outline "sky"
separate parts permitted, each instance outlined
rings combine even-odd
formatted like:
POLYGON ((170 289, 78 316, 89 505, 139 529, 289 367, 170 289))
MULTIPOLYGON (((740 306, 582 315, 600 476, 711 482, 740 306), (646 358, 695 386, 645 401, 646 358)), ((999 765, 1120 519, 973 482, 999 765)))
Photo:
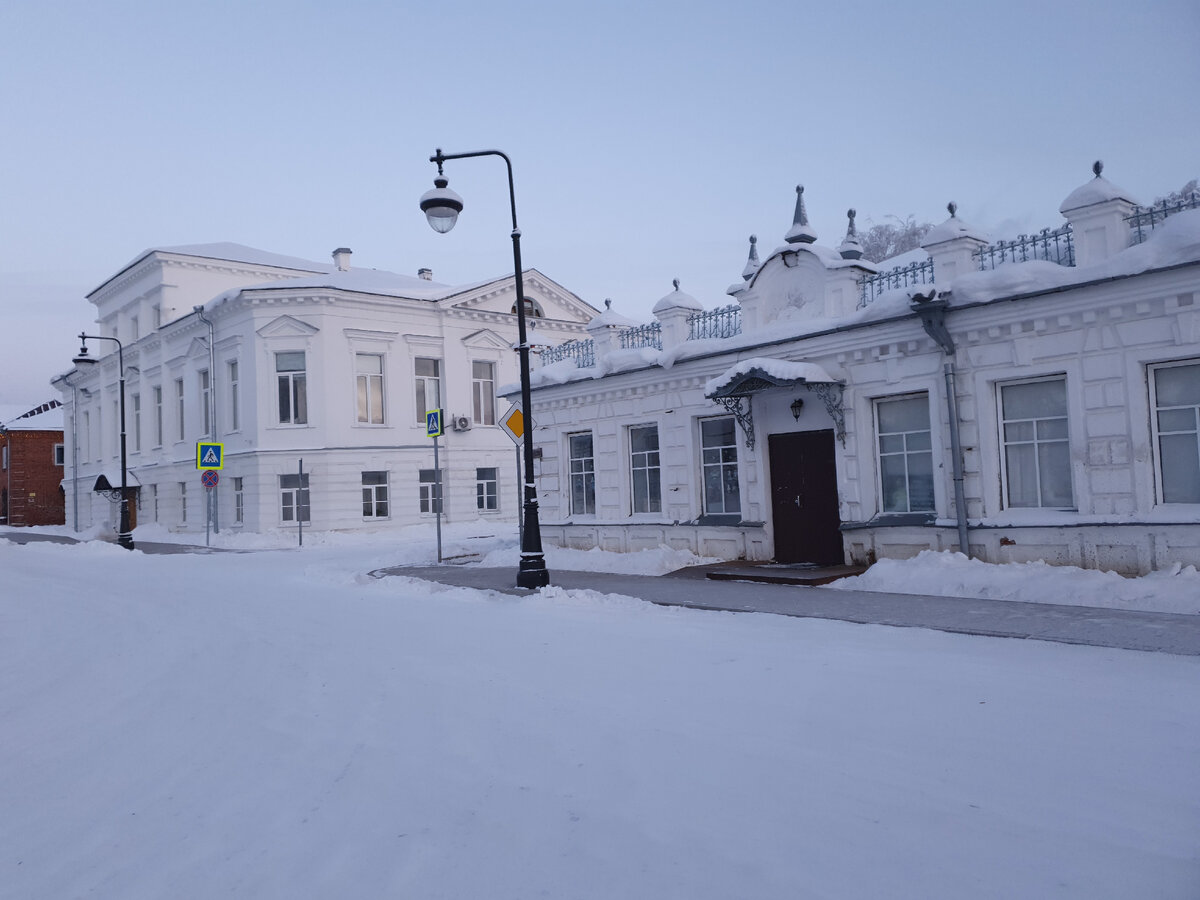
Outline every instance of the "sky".
POLYGON ((458 225, 448 236, 433 233, 416 206, 435 174, 429 155, 497 148, 512 157, 524 260, 599 308, 608 297, 624 315, 644 321, 675 278, 708 309, 729 302, 724 290, 740 276, 752 232, 769 253, 789 227, 799 182, 820 242, 837 246, 853 206, 861 228, 897 216, 938 223, 953 199, 961 218, 999 238, 1062 223, 1057 206, 1104 159, 1106 176, 1145 203, 1200 175, 1200 124, 1194 103, 1200 63, 1192 45, 1200 14, 1195 2, 1012 2, 999 6, 945 2, 828 4, 687 2, 514 3, 263 2, 155 3, 14 0, 0 7, 0 206, 0 410, 26 409, 54 396, 48 379, 69 367, 77 333, 94 322, 84 295, 150 247, 225 241, 328 263, 334 247, 351 247, 354 265, 410 274, 429 266, 438 282, 469 283, 512 271, 504 164, 495 157, 448 162, 445 173, 466 204, 458 225))

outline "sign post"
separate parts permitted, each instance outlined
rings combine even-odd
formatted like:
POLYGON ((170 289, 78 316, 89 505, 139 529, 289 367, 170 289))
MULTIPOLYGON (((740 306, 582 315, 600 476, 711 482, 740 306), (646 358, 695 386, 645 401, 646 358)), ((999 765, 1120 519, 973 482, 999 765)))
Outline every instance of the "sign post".
MULTIPOLYGON (((514 441, 517 478, 517 493, 518 503, 522 497, 523 477, 521 454, 525 424, 523 411, 519 403, 513 403, 508 411, 497 421, 501 428, 514 441)), ((518 515, 519 546, 524 546, 524 517, 518 515)))
POLYGON ((209 546, 209 530, 220 531, 216 526, 214 514, 214 497, 213 492, 218 482, 219 478, 216 471, 223 468, 223 443, 213 442, 197 442, 196 468, 203 471, 202 482, 206 490, 206 547, 209 546))
POLYGON ((444 432, 444 410, 440 408, 426 411, 426 418, 427 436, 433 437, 434 459, 434 470, 435 476, 433 501, 436 514, 437 560, 440 565, 442 561, 442 539, 441 528, 442 506, 442 489, 439 459, 439 438, 444 432))
POLYGON ((205 469, 202 473, 201 480, 206 492, 206 547, 210 546, 210 526, 212 522, 213 492, 219 482, 219 474, 216 470, 210 469, 205 469))

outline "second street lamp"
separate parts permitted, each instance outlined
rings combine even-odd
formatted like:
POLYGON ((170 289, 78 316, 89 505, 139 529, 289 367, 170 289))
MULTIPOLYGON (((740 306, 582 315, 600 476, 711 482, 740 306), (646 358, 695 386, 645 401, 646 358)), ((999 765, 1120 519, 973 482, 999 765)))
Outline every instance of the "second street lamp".
POLYGON ((81 332, 80 336, 81 344, 79 354, 72 362, 77 365, 82 364, 94 365, 97 360, 89 356, 85 340, 92 339, 108 340, 117 343, 119 374, 120 448, 121 474, 120 499, 120 515, 118 533, 118 544, 130 550, 135 549, 132 535, 131 518, 128 498, 126 440, 125 397, 125 369, 123 361, 123 345, 116 337, 87 335, 81 332))
POLYGON ((511 235, 513 247, 520 370, 521 397, 525 420, 523 434, 524 478, 523 528, 521 538, 521 560, 517 577, 517 587, 535 589, 549 584, 549 573, 546 567, 541 543, 537 495, 534 480, 530 365, 520 247, 520 232, 517 222, 512 166, 506 154, 496 149, 444 155, 440 148, 429 158, 439 166, 434 188, 420 198, 420 207, 434 230, 444 234, 452 229, 463 206, 462 198, 448 187, 448 182, 443 173, 443 163, 448 160, 487 156, 497 156, 503 159, 507 167, 512 223, 511 235))

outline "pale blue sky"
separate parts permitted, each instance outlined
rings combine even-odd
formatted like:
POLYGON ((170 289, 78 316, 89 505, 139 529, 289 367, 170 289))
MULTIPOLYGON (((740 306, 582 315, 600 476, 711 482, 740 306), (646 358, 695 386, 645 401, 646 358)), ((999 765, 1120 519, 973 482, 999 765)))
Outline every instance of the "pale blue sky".
POLYGON ((512 269, 503 163, 492 158, 449 163, 446 172, 467 207, 450 235, 432 233, 415 205, 435 174, 429 154, 499 147, 513 158, 524 260, 599 307, 610 296, 619 312, 644 320, 675 277, 708 308, 728 302, 723 290, 740 275, 752 231, 765 252, 779 244, 791 221, 795 183, 805 183, 808 211, 823 244, 840 242, 848 206, 857 207, 860 227, 893 214, 939 223, 953 198, 963 219, 1000 237, 1061 223, 1057 205, 1104 158, 1106 176, 1146 202, 1200 174, 1199 60, 1200 9, 1195 2, 829 3, 727 2, 372 2, 55 2, 12 0, 0 7, 0 120, 4 125, 0 229, 0 408, 35 404, 52 396, 47 379, 70 366, 75 334, 93 321, 84 294, 148 247, 227 240, 327 263, 335 246, 352 247, 355 265, 410 273, 429 265, 439 281, 464 284, 512 269))

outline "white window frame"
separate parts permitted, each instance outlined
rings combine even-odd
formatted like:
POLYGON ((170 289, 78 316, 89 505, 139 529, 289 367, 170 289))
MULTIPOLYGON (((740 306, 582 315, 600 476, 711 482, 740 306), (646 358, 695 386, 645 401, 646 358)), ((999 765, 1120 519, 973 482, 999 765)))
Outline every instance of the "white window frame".
POLYGON ((1148 376, 1148 383, 1150 395, 1150 414, 1154 452, 1154 460, 1156 479, 1156 502, 1160 504, 1169 504, 1174 507, 1180 504, 1200 504, 1200 499, 1168 500, 1166 486, 1170 478, 1164 467, 1162 452, 1162 438, 1192 434, 1196 445, 1196 452, 1200 456, 1200 406, 1189 405, 1168 407, 1160 407, 1158 397, 1157 372, 1175 368, 1195 367, 1200 371, 1200 359, 1189 359, 1150 365, 1148 376), (1181 414, 1190 411, 1192 415, 1193 428, 1189 430, 1176 427, 1163 431, 1161 427, 1161 414, 1165 411, 1181 414))
POLYGON ((355 353, 355 388, 356 422, 361 425, 386 425, 385 359, 383 353, 364 352, 360 351, 355 353), (363 362, 368 359, 378 362, 378 371, 363 371, 363 362))
POLYGON ((1065 372, 1032 378, 1009 380, 996 383, 995 390, 1000 458, 1002 508, 1007 510, 1042 509, 1075 510, 1077 501, 1073 473, 1070 458, 1071 440, 1070 413, 1070 398, 1068 380, 1065 372), (1038 383, 1059 383, 1063 384, 1064 412, 1062 416, 1047 416, 1034 419, 1022 418, 1007 418, 1004 407, 1004 389, 1038 383), (1010 500, 1009 446, 1030 446, 1034 448, 1037 500, 1037 505, 1023 504, 1017 505, 1010 500), (1066 505, 1053 505, 1044 503, 1044 491, 1042 485, 1047 473, 1042 471, 1041 449, 1053 445, 1066 445, 1066 473, 1070 495, 1070 503, 1066 505), (1017 425, 1029 422, 1033 427, 1033 440, 1021 439, 1009 440, 1006 433, 1009 425, 1017 425), (1065 437, 1041 436, 1042 429, 1049 423, 1060 421, 1065 424, 1065 437))
POLYGON ((186 525, 187 519, 187 482, 178 482, 179 489, 180 507, 180 522, 186 525))
POLYGON ((483 360, 472 360, 472 416, 474 424, 490 426, 496 424, 496 398, 495 387, 496 365, 493 361, 483 360), (477 371, 477 367, 486 367, 486 374, 481 374, 477 371))
POLYGON ((627 429, 630 488, 630 510, 632 515, 662 515, 662 481, 661 448, 659 441, 659 431, 657 423, 645 423, 629 426, 627 429), (635 432, 646 432, 653 431, 654 450, 634 450, 635 432), (644 477, 644 484, 639 486, 639 473, 644 477))
MULTIPOLYGON (((594 516, 596 512, 596 502, 595 437, 592 431, 585 431, 566 434, 568 469, 568 504, 571 516, 594 516), (577 439, 588 439, 590 446, 588 455, 576 455, 577 439), (582 510, 576 507, 576 487, 577 481, 582 490, 582 510), (590 509, 588 501, 590 493, 590 509)), ((580 442, 579 447, 584 447, 580 442)))
POLYGON ((414 396, 416 420, 421 426, 426 424, 426 411, 442 408, 442 359, 433 357, 415 357, 413 361, 413 370, 414 396), (433 375, 419 371, 423 363, 432 363, 433 375))
POLYGON ((498 481, 499 471, 498 467, 476 467, 476 489, 477 511, 482 512, 495 512, 499 510, 499 500, 498 481), (486 473, 491 473, 490 478, 486 473))
POLYGON ((235 524, 244 524, 244 476, 235 476, 231 478, 234 503, 234 520, 235 524))
POLYGON ((280 350, 273 353, 276 417, 277 425, 298 427, 307 426, 309 422, 307 392, 307 373, 308 353, 304 350, 280 350), (300 369, 279 369, 284 364, 280 357, 293 357, 298 355, 304 363, 300 369))
POLYGON ((285 525, 294 525, 298 522, 309 523, 311 519, 310 473, 305 472, 302 476, 298 473, 279 474, 278 481, 280 504, 280 522, 285 525))
POLYGON ((164 432, 163 399, 163 390, 161 385, 153 387, 153 392, 155 411, 155 434, 156 438, 155 447, 159 447, 163 446, 164 432))
POLYGON ((431 469, 419 469, 418 474, 418 508, 421 515, 436 515, 440 507, 444 510, 444 469, 439 477, 437 470, 431 469))
POLYGON ((184 441, 186 436, 185 401, 184 378, 175 378, 176 400, 176 406, 178 425, 178 431, 177 438, 179 442, 184 441))
POLYGON ((390 519, 389 473, 385 470, 370 470, 361 472, 363 519, 373 521, 390 519), (382 481, 375 480, 377 476, 382 476, 382 481), (367 481, 370 475, 372 480, 367 481))
POLYGON ((928 391, 876 398, 873 403, 875 435, 876 489, 880 514, 891 515, 910 513, 931 513, 936 511, 936 466, 933 459, 933 441, 932 418, 930 411, 930 396, 928 391), (922 399, 926 415, 926 428, 907 431, 884 432, 880 414, 880 407, 890 403, 910 402, 922 399), (884 491, 884 457, 901 459, 904 466, 904 479, 905 505, 903 509, 888 509, 884 491), (930 469, 930 498, 928 507, 913 508, 913 482, 912 463, 915 457, 928 456, 930 469), (899 438, 903 446, 897 450, 884 450, 884 437, 899 438))
POLYGON ((131 402, 133 410, 133 451, 138 452, 142 450, 141 439, 141 397, 140 393, 134 393, 131 397, 131 402))
POLYGON ((712 416, 697 420, 697 442, 700 452, 699 456, 700 474, 700 503, 703 516, 742 516, 742 498, 740 455, 737 446, 738 428, 734 416, 712 416), (730 424, 730 443, 712 444, 705 444, 704 424, 708 423, 726 421, 730 424), (721 510, 710 508, 707 479, 709 471, 714 469, 718 472, 721 485, 721 510), (729 509, 729 493, 727 489, 727 472, 731 467, 738 486, 737 509, 729 509), (718 453, 715 461, 710 459, 709 451, 718 453), (728 459, 729 451, 733 454, 732 460, 728 459))
MULTIPOLYGON (((54 465, 65 467, 65 445, 62 443, 57 443, 53 445, 53 457, 54 465)), ((7 445, 5 445, 5 450, 7 455, 7 445)))
POLYGON ((211 437, 213 433, 212 428, 211 406, 212 388, 212 379, 209 369, 201 369, 198 373, 202 411, 201 409, 201 436, 211 437))
POLYGON ((229 407, 230 427, 230 432, 236 432, 240 430, 240 399, 239 360, 231 360, 226 363, 230 401, 229 407))

